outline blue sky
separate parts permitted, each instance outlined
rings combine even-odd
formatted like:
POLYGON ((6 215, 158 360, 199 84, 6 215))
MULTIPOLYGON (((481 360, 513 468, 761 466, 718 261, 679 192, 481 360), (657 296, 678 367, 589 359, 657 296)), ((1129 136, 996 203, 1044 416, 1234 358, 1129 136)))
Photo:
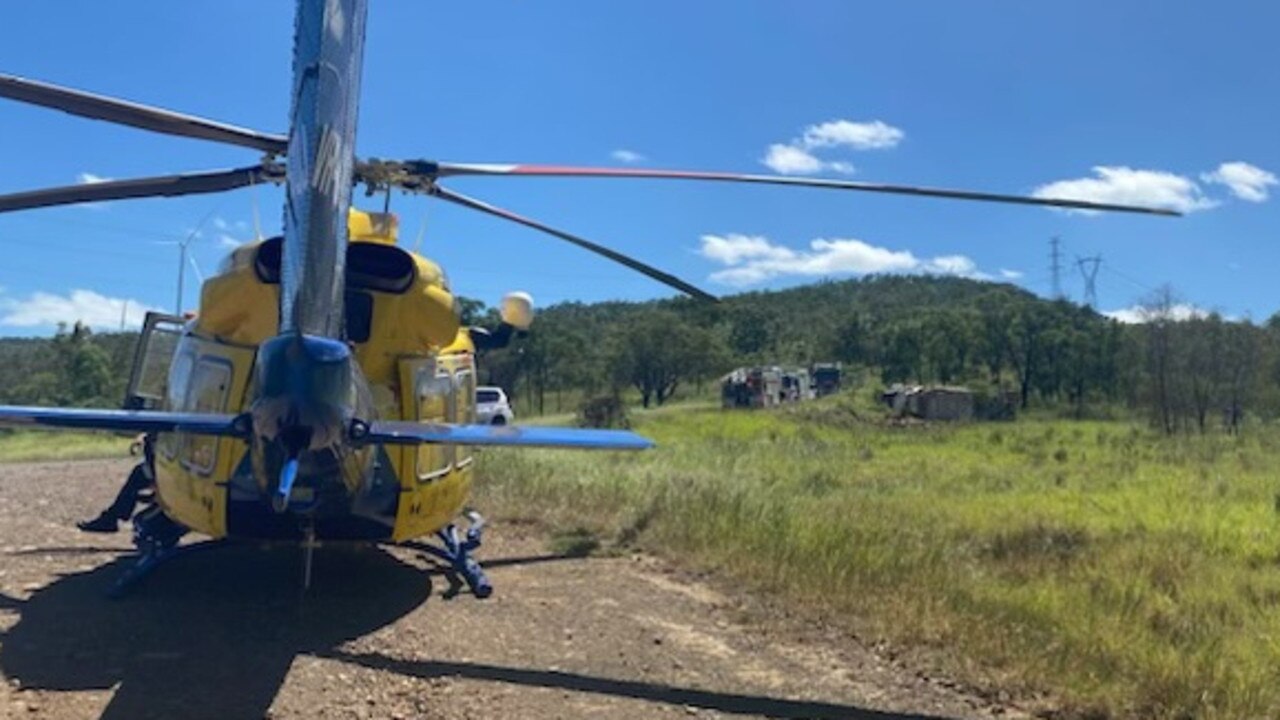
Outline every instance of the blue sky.
MULTIPOLYGON (((1270 36, 1280 24, 1280 5, 1258 2, 895 3, 718 1, 413 3, 372 1, 358 147, 365 156, 465 161, 618 164, 770 172, 764 161, 790 173, 1016 192, 1044 192, 1163 203, 1191 210, 1185 219, 1070 214, 1043 209, 812 190, 649 181, 467 178, 452 187, 612 246, 722 294, 884 270, 1006 276, 1040 294, 1049 292, 1049 237, 1062 237, 1067 293, 1082 296, 1075 256, 1102 254, 1098 304, 1107 311, 1128 307, 1151 287, 1170 282, 1190 304, 1262 320, 1280 309, 1273 272, 1280 264, 1280 190, 1270 173, 1280 173, 1280 49, 1270 36)), ((293 3, 240 0, 170 3, 94 2, 20 3, 7 8, 0 70, 271 131, 286 129, 293 3)), ((0 335, 49 333, 56 318, 117 325, 126 298, 131 321, 142 306, 173 308, 180 239, 207 217, 191 247, 200 271, 211 273, 231 242, 251 239, 255 198, 267 233, 280 227, 280 191, 265 188, 214 195, 38 210, 0 217, 0 335)), ((409 247, 425 221, 424 251, 444 264, 456 292, 493 303, 507 290, 526 289, 542 304, 566 300, 643 299, 671 294, 662 285, 535 232, 421 198, 393 198, 409 247)), ((236 166, 257 160, 251 151, 147 134, 0 100, 0 192, 71 183, 88 176, 114 178, 236 166)), ((197 301, 195 271, 188 267, 187 307, 197 301)))

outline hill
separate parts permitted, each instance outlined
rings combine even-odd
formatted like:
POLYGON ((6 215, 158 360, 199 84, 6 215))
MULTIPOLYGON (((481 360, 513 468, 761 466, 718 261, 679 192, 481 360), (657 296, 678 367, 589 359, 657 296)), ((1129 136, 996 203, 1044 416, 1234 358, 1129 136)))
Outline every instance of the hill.
MULTIPOLYGON (((636 393, 647 405, 706 390, 705 384, 733 367, 752 364, 798 364, 839 360, 866 382, 968 383, 981 392, 1013 393, 1021 407, 1046 406, 1079 416, 1117 407, 1142 409, 1167 430, 1211 425, 1221 413, 1238 418, 1244 410, 1267 418, 1279 414, 1280 322, 1260 327, 1211 315, 1178 320, 1172 315, 1173 297, 1169 290, 1151 297, 1151 322, 1138 326, 1122 324, 1079 305, 1040 298, 1015 286, 955 277, 890 275, 819 283, 782 290, 746 292, 710 304, 681 298, 643 302, 564 303, 543 309, 531 333, 512 347, 481 358, 482 380, 506 387, 529 411, 544 412, 548 396, 571 399, 623 390, 636 393)), ((49 339, 0 339, 0 403, 118 404, 126 377, 134 335, 96 334, 78 324, 49 339)), ((497 312, 478 301, 461 298, 459 304, 465 323, 497 324, 497 312)))

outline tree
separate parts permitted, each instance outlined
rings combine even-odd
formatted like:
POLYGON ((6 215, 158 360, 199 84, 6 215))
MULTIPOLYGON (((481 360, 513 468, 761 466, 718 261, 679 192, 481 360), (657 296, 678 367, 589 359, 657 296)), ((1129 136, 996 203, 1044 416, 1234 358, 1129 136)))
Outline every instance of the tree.
POLYGON ((624 326, 618 327, 611 338, 608 365, 615 382, 633 386, 640 392, 643 406, 647 408, 654 402, 661 405, 673 396, 683 382, 701 378, 714 371, 728 354, 720 337, 691 324, 673 312, 665 310, 649 310, 632 319, 624 326))
POLYGON ((1164 285, 1146 298, 1141 305, 1141 314, 1146 334, 1147 366, 1150 388, 1150 408, 1154 421, 1167 435, 1176 432, 1178 418, 1177 371, 1179 363, 1173 338, 1175 321, 1174 312, 1177 303, 1177 298, 1171 286, 1164 285))
POLYGON ((1020 395, 1020 404, 1023 409, 1028 408, 1031 389, 1038 375, 1045 332, 1049 325, 1050 311, 1043 306, 1024 303, 1014 314, 1008 330, 1009 360, 1018 378, 1020 395))

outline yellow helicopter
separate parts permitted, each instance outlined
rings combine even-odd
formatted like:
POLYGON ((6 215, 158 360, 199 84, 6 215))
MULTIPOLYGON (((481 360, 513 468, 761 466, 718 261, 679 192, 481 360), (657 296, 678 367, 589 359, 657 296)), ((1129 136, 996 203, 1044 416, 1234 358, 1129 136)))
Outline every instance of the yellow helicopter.
POLYGON ((703 300, 714 297, 679 278, 593 242, 446 188, 439 181, 461 176, 590 177, 698 180, 812 187, 1073 208, 1173 215, 1169 210, 959 190, 737 173, 534 165, 358 160, 354 152, 367 0, 300 0, 297 7, 291 121, 288 135, 272 134, 2 74, 0 96, 150 131, 241 146, 265 153, 260 163, 237 169, 77 185, 0 196, 0 212, 86 202, 218 192, 268 182, 285 184, 284 235, 237 249, 202 289, 199 313, 191 320, 150 316, 141 335, 126 410, 102 410, 0 406, 0 424, 142 432, 154 436, 155 504, 133 518, 138 560, 116 585, 120 592, 187 547, 177 543, 190 530, 210 537, 295 542, 305 548, 308 579, 312 549, 322 541, 405 543, 435 533, 440 545, 418 545, 450 563, 480 598, 493 591, 471 552, 479 545, 482 522, 475 516, 464 535, 455 524, 470 487, 475 446, 523 446, 639 451, 652 443, 625 431, 532 427, 497 427, 474 423, 475 347, 500 345, 533 320, 528 296, 510 295, 503 302, 503 324, 493 332, 461 326, 450 288, 437 264, 397 247, 394 217, 351 210, 352 186, 423 194, 549 233, 703 300))

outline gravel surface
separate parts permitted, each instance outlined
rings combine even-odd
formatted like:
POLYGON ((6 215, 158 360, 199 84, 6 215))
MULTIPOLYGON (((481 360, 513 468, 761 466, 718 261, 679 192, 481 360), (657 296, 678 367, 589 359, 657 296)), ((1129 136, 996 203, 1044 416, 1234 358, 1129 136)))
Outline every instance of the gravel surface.
POLYGON ((72 524, 104 507, 130 468, 129 460, 0 465, 0 718, 545 718, 750 717, 898 719, 1021 717, 1020 713, 965 694, 948 683, 902 669, 849 637, 778 614, 747 611, 759 604, 647 556, 569 559, 547 555, 545 539, 535 527, 493 525, 479 554, 498 590, 485 602, 455 591, 436 565, 412 551, 333 546, 317 550, 314 585, 304 598, 300 591, 301 557, 297 549, 233 545, 175 560, 122 601, 107 600, 103 595, 127 562, 128 532, 104 536, 79 533, 72 524))

